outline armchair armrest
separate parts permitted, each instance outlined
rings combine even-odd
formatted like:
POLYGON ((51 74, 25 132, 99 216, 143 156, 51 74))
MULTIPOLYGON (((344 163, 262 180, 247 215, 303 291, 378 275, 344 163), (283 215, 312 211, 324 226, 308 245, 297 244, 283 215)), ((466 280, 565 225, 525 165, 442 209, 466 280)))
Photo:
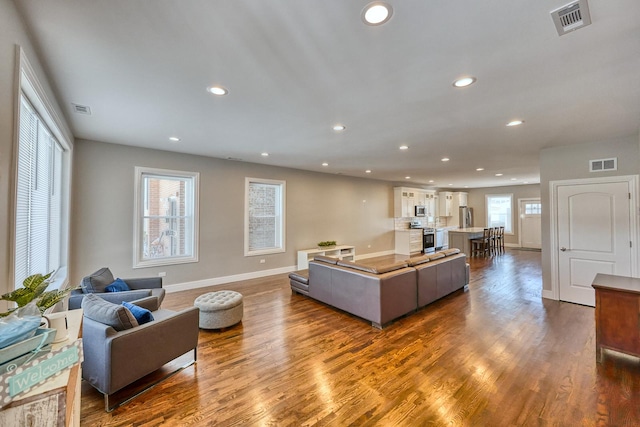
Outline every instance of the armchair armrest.
POLYGON ((83 377, 102 393, 111 394, 161 367, 165 364, 197 347, 199 330, 199 309, 194 306, 178 312, 161 309, 153 313, 156 320, 127 330, 118 332, 109 326, 101 324, 85 317, 83 323, 83 343, 86 356, 83 365, 83 377))

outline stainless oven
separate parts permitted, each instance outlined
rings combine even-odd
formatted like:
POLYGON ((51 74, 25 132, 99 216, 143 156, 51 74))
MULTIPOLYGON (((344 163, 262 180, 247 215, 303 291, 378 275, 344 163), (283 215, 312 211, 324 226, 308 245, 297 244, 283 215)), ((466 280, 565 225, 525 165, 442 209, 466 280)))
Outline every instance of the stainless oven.
POLYGON ((424 253, 434 253, 435 251, 435 230, 431 228, 425 228, 424 231, 423 239, 423 243, 424 253))

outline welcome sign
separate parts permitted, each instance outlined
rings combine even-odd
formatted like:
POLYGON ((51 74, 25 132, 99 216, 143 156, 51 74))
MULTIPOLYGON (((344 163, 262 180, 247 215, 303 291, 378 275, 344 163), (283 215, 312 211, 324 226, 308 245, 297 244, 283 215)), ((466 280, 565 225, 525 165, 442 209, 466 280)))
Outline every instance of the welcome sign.
POLYGON ((17 367, 12 371, 0 376, 0 407, 4 407, 18 396, 22 394, 27 393, 36 386, 58 375, 82 361, 82 340, 79 339, 73 342, 36 359, 24 365, 17 367))

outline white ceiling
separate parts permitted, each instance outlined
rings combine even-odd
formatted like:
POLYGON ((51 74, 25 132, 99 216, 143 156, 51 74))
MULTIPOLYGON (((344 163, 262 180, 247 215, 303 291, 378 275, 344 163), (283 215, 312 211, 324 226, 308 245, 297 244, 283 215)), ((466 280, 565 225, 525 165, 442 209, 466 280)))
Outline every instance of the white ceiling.
POLYGON ((391 20, 383 26, 365 26, 360 15, 368 0, 108 0, 17 0, 76 138, 173 151, 398 182, 454 188, 495 186, 539 182, 539 150, 546 147, 602 141, 639 134, 640 114, 640 0, 590 0, 592 25, 559 37, 549 13, 566 4, 569 0, 514 1, 388 0, 395 10, 391 20), (477 83, 465 89, 453 88, 452 81, 463 75, 477 76, 477 83), (229 89, 229 95, 217 98, 205 90, 216 83, 229 89), (71 103, 90 106, 92 116, 73 113, 71 103), (514 118, 525 119, 524 126, 505 127, 514 118), (336 122, 348 126, 342 134, 331 130, 336 122), (178 144, 168 141, 170 135, 182 138, 178 144), (409 144, 409 150, 399 151, 400 144, 409 144))

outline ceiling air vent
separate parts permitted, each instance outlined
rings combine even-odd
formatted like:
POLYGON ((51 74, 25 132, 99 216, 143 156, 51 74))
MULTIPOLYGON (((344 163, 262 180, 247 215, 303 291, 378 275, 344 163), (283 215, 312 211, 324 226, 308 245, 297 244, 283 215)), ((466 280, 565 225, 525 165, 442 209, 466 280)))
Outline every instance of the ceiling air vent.
POLYGON ((576 0, 562 7, 551 12, 551 15, 559 35, 561 36, 568 33, 591 24, 591 20, 587 0, 576 0))
POLYGON ((91 110, 89 106, 86 106, 72 103, 73 108, 74 112, 80 114, 91 115, 91 110))
POLYGON ((590 168, 590 172, 595 172, 612 171, 617 170, 617 158, 612 158, 608 159, 604 159, 590 160, 589 162, 590 168))

